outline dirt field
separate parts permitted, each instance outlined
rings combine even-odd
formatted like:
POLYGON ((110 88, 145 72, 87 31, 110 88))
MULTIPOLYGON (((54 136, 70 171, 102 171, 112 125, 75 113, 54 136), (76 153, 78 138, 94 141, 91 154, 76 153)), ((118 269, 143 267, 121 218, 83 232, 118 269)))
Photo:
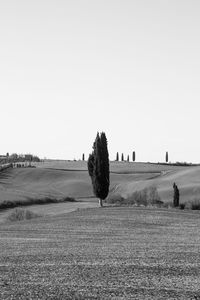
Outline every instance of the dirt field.
POLYGON ((200 237, 199 233, 200 223, 199 213, 179 210, 156 210, 140 208, 90 208, 69 213, 45 217, 26 221, 11 223, 2 223, 0 227, 0 281, 1 299, 200 299, 200 251, 200 237))

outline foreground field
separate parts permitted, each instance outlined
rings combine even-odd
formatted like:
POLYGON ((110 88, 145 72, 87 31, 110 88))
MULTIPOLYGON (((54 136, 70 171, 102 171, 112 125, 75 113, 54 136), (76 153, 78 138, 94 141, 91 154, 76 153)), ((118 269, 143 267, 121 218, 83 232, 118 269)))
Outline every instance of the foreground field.
POLYGON ((200 223, 199 213, 176 210, 156 210, 137 208, 101 208, 96 209, 87 209, 51 217, 38 218, 34 220, 12 223, 1 224, 0 231, 0 275, 1 299, 200 299, 200 237, 199 233, 200 223))
MULTIPOLYGON (((58 199, 65 197, 73 197, 79 200, 86 198, 93 200, 93 195, 91 181, 88 174, 86 162, 78 161, 48 161, 48 162, 36 164, 37 168, 19 168, 6 170, 0 173, 0 202, 5 201, 27 200, 32 198, 37 199, 48 197, 58 199)), ((172 201, 173 195, 173 190, 172 185, 175 180, 180 190, 181 197, 180 202, 188 201, 195 197, 199 197, 200 191, 200 167, 177 167, 177 166, 142 163, 111 162, 110 167, 110 194, 119 194, 126 198, 131 195, 134 191, 153 185, 157 187, 162 201, 172 201)))

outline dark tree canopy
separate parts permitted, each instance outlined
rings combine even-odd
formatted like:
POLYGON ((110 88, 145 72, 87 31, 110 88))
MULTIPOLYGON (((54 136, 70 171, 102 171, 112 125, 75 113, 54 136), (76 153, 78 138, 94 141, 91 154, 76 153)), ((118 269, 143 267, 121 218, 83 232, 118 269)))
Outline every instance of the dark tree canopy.
POLYGON ((168 161, 168 152, 166 152, 166 157, 165 155, 166 164, 168 161))
POLYGON ((173 201, 173 203, 174 207, 178 207, 179 205, 179 190, 175 182, 173 185, 174 192, 173 201))
POLYGON ((124 161, 124 157, 123 152, 121 156, 121 161, 124 161))
POLYGON ((135 150, 134 152, 133 150, 132 157, 132 161, 134 162, 136 158, 135 150))
POLYGON ((104 132, 100 133, 100 136, 98 132, 93 146, 93 150, 92 154, 90 154, 88 161, 88 171, 91 178, 93 187, 93 191, 96 197, 100 199, 100 204, 102 207, 102 200, 103 200, 107 197, 109 190, 109 156, 107 146, 107 141, 106 136, 104 132))
POLYGON ((117 151, 116 157, 116 161, 119 161, 119 153, 117 151))
POLYGON ((129 162, 129 154, 127 157, 127 162, 129 162))
POLYGON ((83 162, 85 159, 85 154, 83 152, 82 157, 83 162))

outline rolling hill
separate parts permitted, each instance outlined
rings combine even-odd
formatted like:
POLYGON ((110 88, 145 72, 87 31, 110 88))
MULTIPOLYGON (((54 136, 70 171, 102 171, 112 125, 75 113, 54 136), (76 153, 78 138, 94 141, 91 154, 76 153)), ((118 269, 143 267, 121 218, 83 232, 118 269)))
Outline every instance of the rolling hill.
MULTIPOLYGON (((0 173, 0 202, 7 200, 13 201, 21 199, 49 197, 60 198, 68 196, 73 197, 77 199, 92 198, 93 196, 91 181, 88 175, 86 162, 79 161, 75 162, 61 161, 51 161, 53 162, 39 163, 36 168, 17 168, 5 170, 0 173)), ((129 196, 135 191, 152 185, 156 186, 163 201, 171 201, 173 194, 172 182, 176 182, 180 190, 180 203, 199 196, 200 192, 200 167, 185 167, 144 163, 111 162, 110 167, 111 172, 110 177, 111 184, 110 187, 110 192, 119 194, 125 197, 129 196)))
POLYGON ((121 195, 126 198, 131 195, 134 191, 139 190, 151 186, 156 186, 162 201, 166 202, 167 201, 171 201, 173 198, 173 184, 175 181, 179 188, 180 192, 180 203, 187 201, 193 200, 195 198, 200 198, 200 167, 194 166, 196 167, 183 167, 176 169, 162 170, 160 175, 156 176, 153 178, 144 178, 140 180, 137 180, 129 182, 123 182, 116 185, 113 192, 121 195))

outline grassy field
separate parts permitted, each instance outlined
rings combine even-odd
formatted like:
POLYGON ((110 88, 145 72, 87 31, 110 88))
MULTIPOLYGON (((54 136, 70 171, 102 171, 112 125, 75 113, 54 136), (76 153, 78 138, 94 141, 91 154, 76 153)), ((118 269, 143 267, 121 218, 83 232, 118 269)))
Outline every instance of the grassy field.
POLYGON ((199 213, 187 211, 134 208, 126 208, 95 208, 80 210, 66 214, 62 214, 13 223, 5 222, 0 225, 0 273, 1 299, 200 299, 200 236, 199 232, 200 224, 199 213))
MULTIPOLYGON (((88 175, 87 166, 87 162, 77 161, 50 161, 52 162, 39 163, 36 168, 19 168, 6 170, 0 173, 0 202, 5 201, 12 201, 25 200, 28 198, 42 198, 49 197, 59 199, 66 197, 73 197, 79 200, 85 198, 93 200, 93 195, 91 181, 88 175)), ((172 185, 175 180, 180 190, 180 202, 190 201, 194 198, 199 197, 200 191, 200 167, 186 167, 141 163, 111 162, 110 167, 111 172, 110 177, 110 194, 119 194, 126 198, 131 195, 134 191, 153 185, 157 187, 159 193, 162 201, 172 201, 173 195, 173 190, 172 185)))

